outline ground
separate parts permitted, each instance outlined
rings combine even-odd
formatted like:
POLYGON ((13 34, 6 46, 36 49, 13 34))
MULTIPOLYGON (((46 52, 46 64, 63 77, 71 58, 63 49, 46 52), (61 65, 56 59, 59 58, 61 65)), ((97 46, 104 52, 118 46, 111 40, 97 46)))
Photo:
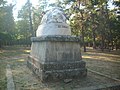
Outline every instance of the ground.
POLYGON ((106 75, 110 75, 108 76, 115 78, 120 79, 120 50, 118 51, 110 51, 112 52, 105 51, 103 52, 99 50, 94 50, 91 48, 87 48, 88 51, 84 53, 85 52, 82 52, 82 56, 83 60, 85 60, 87 62, 87 66, 88 68, 98 72, 102 73, 106 75))
POLYGON ((107 83, 118 83, 117 81, 98 75, 89 71, 89 70, 93 70, 100 73, 107 75, 112 78, 116 78, 116 79, 120 80, 120 51, 112 51, 110 52, 106 51, 102 52, 99 50, 94 50, 91 48, 87 48, 87 52, 83 52, 82 50, 82 57, 84 61, 86 61, 87 66, 88 70, 88 75, 86 78, 76 79, 68 83, 66 83, 63 81, 61 81, 54 83, 53 82, 43 83, 27 68, 26 63, 27 57, 30 51, 30 48, 28 47, 16 46, 13 46, 9 47, 5 47, 2 49, 0 49, 0 90, 6 90, 7 86, 6 75, 6 66, 8 63, 11 67, 16 90, 76 90, 82 87, 82 88, 91 86, 104 85, 107 83))

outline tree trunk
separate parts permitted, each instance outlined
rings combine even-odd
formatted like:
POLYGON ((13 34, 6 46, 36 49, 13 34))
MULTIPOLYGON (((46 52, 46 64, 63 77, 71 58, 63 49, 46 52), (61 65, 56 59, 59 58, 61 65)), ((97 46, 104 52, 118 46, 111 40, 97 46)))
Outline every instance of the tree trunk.
POLYGON ((102 34, 101 46, 101 50, 104 51, 104 36, 102 34))
POLYGON ((93 49, 96 49, 96 45, 95 34, 95 30, 93 28, 92 32, 93 36, 93 49))
POLYGON ((1 41, 0 43, 0 49, 2 46, 1 41))
POLYGON ((32 36, 36 36, 34 34, 32 22, 31 13, 31 5, 30 0, 28 0, 29 10, 29 29, 32 34, 32 36))
POLYGON ((118 49, 117 42, 117 38, 115 41, 115 48, 117 52, 118 49))
POLYGON ((82 26, 82 41, 84 49, 84 52, 86 52, 86 47, 84 39, 84 26, 82 26))
MULTIPOLYGON (((86 47, 84 39, 84 35, 85 27, 83 20, 84 21, 83 17, 84 19, 83 12, 81 10, 80 13, 82 17, 81 16, 82 20, 82 32, 81 30, 82 36, 82 41, 84 49, 84 52, 86 52, 86 47)), ((79 6, 80 8, 80 4, 79 2, 79 6)))
POLYGON ((96 43, 95 36, 96 38, 95 31, 95 19, 94 21, 95 18, 93 13, 91 17, 92 17, 92 32, 93 44, 93 49, 96 49, 96 43))

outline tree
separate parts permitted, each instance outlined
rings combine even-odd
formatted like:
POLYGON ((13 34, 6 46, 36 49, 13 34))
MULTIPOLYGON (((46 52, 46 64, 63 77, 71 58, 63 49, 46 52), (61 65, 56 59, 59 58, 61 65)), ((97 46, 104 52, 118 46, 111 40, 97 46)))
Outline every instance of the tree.
POLYGON ((15 34, 15 38, 18 42, 18 44, 22 44, 29 45, 30 44, 29 41, 30 43, 30 38, 32 34, 29 32, 29 22, 26 20, 18 20, 20 21, 16 21, 16 27, 15 34))
POLYGON ((110 29, 110 34, 113 36, 110 37, 111 39, 112 50, 115 46, 116 50, 120 48, 120 13, 119 15, 120 7, 120 1, 118 0, 114 0, 113 5, 114 3, 115 7, 112 11, 111 9, 110 21, 109 23, 110 29), (114 13, 115 12, 117 13, 114 13))
POLYGON ((32 18, 31 13, 31 5, 30 0, 27 1, 28 6, 29 18, 29 29, 31 32, 33 37, 34 35, 35 37, 35 32, 33 30, 32 18))
POLYGON ((85 1, 83 0, 67 0, 66 3, 72 3, 71 7, 70 7, 69 11, 71 14, 70 13, 71 16, 74 15, 74 18, 70 19, 73 20, 69 22, 71 22, 71 26, 74 26, 72 28, 72 32, 76 31, 75 32, 77 31, 78 33, 76 34, 81 36, 79 37, 82 37, 82 43, 84 48, 84 52, 86 52, 85 38, 84 40, 85 36, 86 28, 86 26, 88 18, 88 14, 84 8, 82 7, 84 7, 87 2, 86 0, 85 1), (84 5, 84 6, 82 5, 83 3, 84 5))
MULTIPOLYGON (((11 4, 9 5, 6 4, 6 1, 2 0, 1 2, 0 0, 0 31, 1 37, 0 38, 2 43, 4 44, 6 44, 2 42, 4 42, 4 41, 3 37, 6 36, 4 37, 8 36, 6 37, 12 37, 13 33, 12 31, 14 30, 14 24, 15 26, 14 22, 13 13, 12 12, 14 5, 11 4)), ((7 44, 11 42, 12 38, 5 38, 6 43, 7 44)), ((0 45, 1 47, 1 42, 0 45)))

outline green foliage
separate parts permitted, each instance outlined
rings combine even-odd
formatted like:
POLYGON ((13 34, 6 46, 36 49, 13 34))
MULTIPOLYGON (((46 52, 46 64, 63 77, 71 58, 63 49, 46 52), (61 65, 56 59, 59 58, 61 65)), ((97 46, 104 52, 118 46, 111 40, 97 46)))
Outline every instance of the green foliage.
MULTIPOLYGON (((73 34, 77 36, 84 36, 85 42, 89 42, 94 44, 93 45, 94 47, 96 42, 97 43, 102 46, 100 47, 102 48, 106 48, 104 47, 109 46, 110 43, 115 42, 114 36, 116 37, 119 42, 119 28, 120 22, 117 22, 120 20, 119 17, 119 15, 115 17, 115 22, 111 22, 110 17, 113 17, 116 15, 112 16, 111 15, 111 13, 115 13, 109 10, 107 6, 108 0, 74 0, 76 1, 69 0, 65 0, 66 7, 67 5, 67 4, 71 6, 70 8, 66 10, 67 15, 69 18, 70 24, 72 31, 73 34), (72 15, 72 20, 71 18, 72 15), (112 31, 113 33, 110 32, 112 31), (118 21, 116 21, 117 19, 118 21)), ((114 2, 114 4, 116 3, 117 8, 119 3, 120 2, 114 2)))
POLYGON ((9 45, 10 43, 11 40, 12 42, 12 36, 8 33, 0 33, 0 46, 3 45, 9 45))
POLYGON ((31 2, 26 2, 26 3, 18 13, 19 22, 17 20, 15 24, 14 21, 12 13, 13 6, 11 5, 6 5, 4 1, 2 0, 1 1, 3 2, 0 2, 0 26, 1 38, 9 39, 7 37, 12 38, 12 40, 18 41, 22 43, 30 42, 30 37, 31 37, 33 33, 30 28, 33 26, 34 33, 36 31, 38 27, 45 12, 44 12, 46 7, 49 6, 57 6, 62 7, 65 13, 65 15, 71 27, 72 33, 72 35, 80 36, 84 44, 83 43, 84 47, 86 43, 90 43, 94 47, 97 45, 95 44, 101 45, 101 48, 105 48, 112 44, 113 46, 118 45, 119 45, 120 41, 120 15, 114 14, 115 10, 119 12, 119 7, 120 2, 115 0, 114 5, 118 8, 114 10, 109 10, 107 4, 108 0, 57 0, 56 3, 55 3, 48 5, 48 0, 40 1, 39 2, 39 6, 36 8, 31 6, 33 5, 29 3, 31 2), (30 22, 31 20, 31 24, 30 22), (9 36, 10 33, 10 37, 9 36))
POLYGON ((13 6, 11 5, 9 6, 0 7, 0 13, 1 11, 0 16, 0 31, 5 32, 12 32, 10 31, 14 29, 14 20, 12 12, 13 6))
POLYGON ((29 17, 29 12, 28 3, 24 3, 26 4, 21 8, 22 9, 18 11, 18 18, 23 19, 27 19, 28 21, 29 17))
POLYGON ((113 2, 113 4, 119 7, 120 7, 120 1, 118 0, 117 2, 117 0, 113 2))
POLYGON ((91 0, 91 4, 94 5, 98 5, 99 4, 99 0, 91 0))
POLYGON ((14 6, 10 4, 11 5, 7 5, 6 2, 7 1, 1 0, 0 3, 0 40, 1 38, 0 47, 3 43, 3 45, 10 43, 10 42, 13 38, 13 34, 14 28, 15 27, 13 15, 12 11, 14 6))
POLYGON ((120 21, 115 18, 116 17, 111 17, 110 21, 109 25, 110 23, 110 29, 113 31, 111 31, 113 36, 112 36, 114 40, 120 40, 120 21))

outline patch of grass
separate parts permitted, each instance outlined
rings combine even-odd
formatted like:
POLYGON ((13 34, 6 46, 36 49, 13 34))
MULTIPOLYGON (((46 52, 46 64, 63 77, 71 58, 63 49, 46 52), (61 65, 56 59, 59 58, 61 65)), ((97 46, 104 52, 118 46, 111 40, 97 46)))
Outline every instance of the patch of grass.
POLYGON ((6 78, 2 78, 1 80, 0 78, 0 90, 6 90, 7 86, 7 82, 6 78))
POLYGON ((30 47, 21 47, 15 46, 12 46, 8 47, 3 47, 0 51, 0 58, 9 57, 13 57, 19 55, 19 56, 23 54, 29 54, 30 52, 30 47))
POLYGON ((17 59, 19 55, 20 58, 22 58, 21 55, 24 54, 29 54, 29 50, 30 52, 29 47, 25 47, 15 46, 8 47, 10 46, 7 47, 4 47, 0 49, 0 90, 6 90, 7 89, 7 85, 6 70, 6 65, 8 64, 12 65, 13 63, 22 62, 23 62, 23 59, 18 59, 20 61, 18 61, 13 58, 16 58, 17 59))
POLYGON ((0 60, 0 90, 6 90, 7 85, 6 76, 6 63, 2 60, 0 60))

